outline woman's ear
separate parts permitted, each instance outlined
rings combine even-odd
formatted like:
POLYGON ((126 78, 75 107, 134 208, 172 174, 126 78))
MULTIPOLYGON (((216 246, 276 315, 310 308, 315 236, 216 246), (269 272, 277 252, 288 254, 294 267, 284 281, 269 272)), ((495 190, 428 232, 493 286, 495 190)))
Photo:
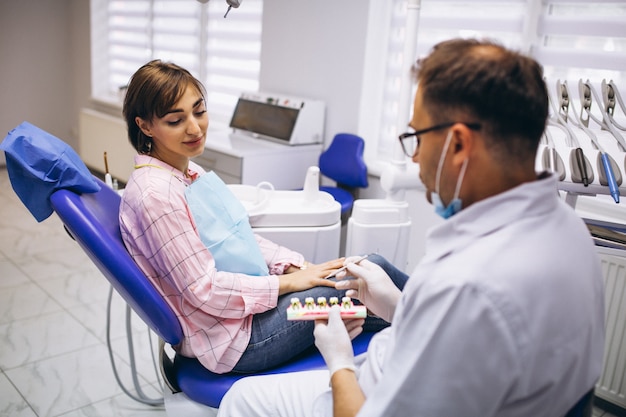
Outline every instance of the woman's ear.
POLYGON ((143 119, 137 116, 135 119, 135 122, 145 136, 152 137, 151 126, 152 125, 143 119))

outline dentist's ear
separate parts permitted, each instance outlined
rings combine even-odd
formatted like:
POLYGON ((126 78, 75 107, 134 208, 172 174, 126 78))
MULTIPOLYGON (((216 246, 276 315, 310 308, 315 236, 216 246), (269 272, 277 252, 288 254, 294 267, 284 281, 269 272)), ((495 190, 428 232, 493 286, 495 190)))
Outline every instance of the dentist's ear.
POLYGON ((462 123, 457 123, 451 128, 453 133, 452 144, 454 151, 454 158, 458 160, 459 163, 463 162, 469 155, 475 140, 473 131, 462 123))

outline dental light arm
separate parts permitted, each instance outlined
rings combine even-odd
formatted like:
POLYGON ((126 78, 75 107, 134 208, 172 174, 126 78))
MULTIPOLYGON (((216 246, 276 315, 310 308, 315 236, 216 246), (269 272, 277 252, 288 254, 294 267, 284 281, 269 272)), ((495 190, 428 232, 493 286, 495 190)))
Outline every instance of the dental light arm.
MULTIPOLYGON (((225 19, 232 8, 238 8, 240 5, 242 1, 243 0, 226 0, 227 4, 228 4, 228 8, 225 15, 224 16, 225 19)), ((210 0, 196 0, 199 2, 203 4, 209 3, 207 2, 210 0)))

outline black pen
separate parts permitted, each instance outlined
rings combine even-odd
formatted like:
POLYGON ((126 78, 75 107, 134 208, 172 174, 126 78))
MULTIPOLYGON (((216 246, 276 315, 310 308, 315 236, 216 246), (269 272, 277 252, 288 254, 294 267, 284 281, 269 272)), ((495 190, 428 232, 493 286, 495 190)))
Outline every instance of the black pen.
MULTIPOLYGON (((339 273, 347 269, 347 265, 340 268, 324 278, 324 279, 328 279, 333 278, 339 273)), ((362 256, 352 263, 357 264, 364 260, 368 258, 371 254, 366 255, 362 256)))

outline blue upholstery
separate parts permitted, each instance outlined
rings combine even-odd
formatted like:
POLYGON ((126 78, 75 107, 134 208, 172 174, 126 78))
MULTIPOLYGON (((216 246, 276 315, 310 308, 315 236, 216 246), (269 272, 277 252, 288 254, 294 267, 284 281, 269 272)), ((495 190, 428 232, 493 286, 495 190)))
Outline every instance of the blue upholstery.
POLYGON ((332 196, 341 206, 341 214, 348 212, 352 208, 354 201, 354 196, 348 191, 344 189, 338 187, 326 186, 320 186, 319 189, 332 195, 332 196))
POLYGON ((570 410, 564 417, 591 417, 592 415, 593 404, 594 390, 592 389, 581 398, 570 410))
MULTIPOLYGON (((120 196, 97 179, 101 187, 100 191, 90 194, 78 194, 68 190, 57 190, 50 198, 51 204, 69 232, 123 298, 160 338, 172 346, 178 344, 183 338, 182 329, 174 313, 138 267, 125 248, 120 233, 118 220, 120 196)), ((211 407, 217 408, 223 396, 233 383, 246 375, 230 373, 226 374, 214 374, 202 366, 197 360, 176 355, 168 378, 171 384, 178 387, 192 400, 211 407)), ((313 347, 299 358, 284 365, 270 370, 263 374, 298 371, 325 367, 323 359, 317 350, 313 347)), ((354 342, 355 353, 360 353, 366 350, 372 334, 361 334, 354 342)))
POLYGON ((53 210, 49 203, 49 197, 55 191, 61 189, 70 189, 79 192, 98 192, 99 186, 93 179, 91 174, 79 156, 67 143, 45 131, 27 122, 23 122, 9 132, 7 136, 0 143, 0 149, 5 152, 7 169, 13 189, 22 202, 39 223, 52 215, 53 210))
POLYGON ((367 169, 363 158, 364 146, 364 140, 360 137, 352 134, 344 133, 338 133, 333 139, 330 145, 320 156, 318 165, 322 174, 327 177, 333 180, 337 183, 337 187, 321 186, 320 190, 330 193, 341 205, 341 213, 345 213, 351 209, 354 201, 352 190, 358 188, 364 188, 368 186, 367 169))

